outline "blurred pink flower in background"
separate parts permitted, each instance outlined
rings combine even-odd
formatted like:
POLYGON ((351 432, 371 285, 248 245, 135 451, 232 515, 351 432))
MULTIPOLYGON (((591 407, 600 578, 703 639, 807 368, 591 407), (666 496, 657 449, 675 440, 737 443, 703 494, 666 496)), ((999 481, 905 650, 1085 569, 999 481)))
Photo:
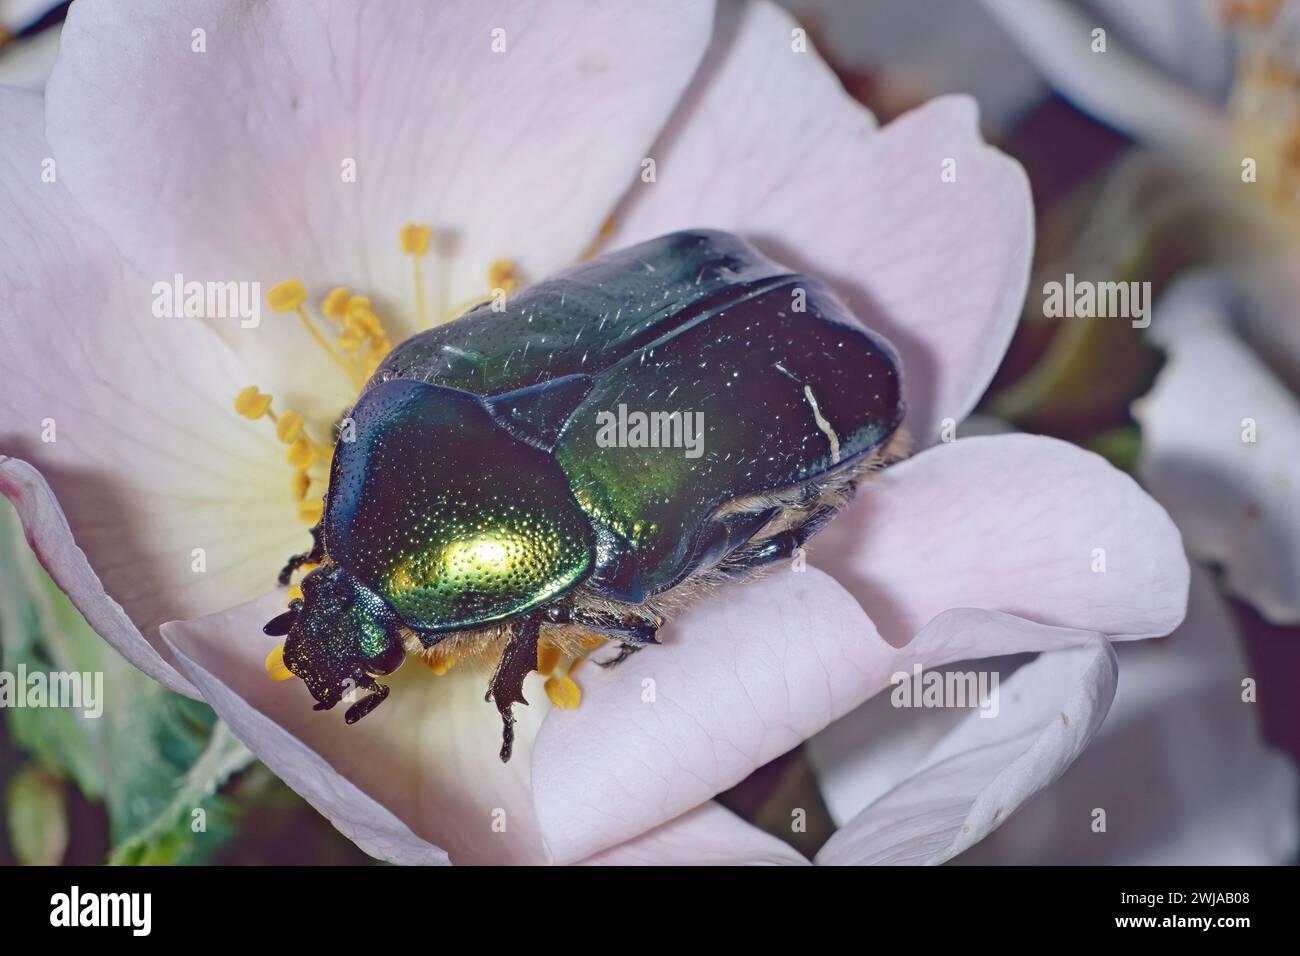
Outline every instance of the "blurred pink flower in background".
POLYGON ((1292 1, 1228 4, 1211 0, 1160 0, 1142 4, 1097 0, 1087 4, 1060 0, 984 0, 984 5, 1068 100, 1197 175, 1201 202, 1231 204, 1220 216, 1229 237, 1229 216, 1248 223, 1255 234, 1226 261, 1208 265, 1161 297, 1150 334, 1169 359, 1153 390, 1134 407, 1144 438, 1138 473, 1179 524, 1192 555, 1225 568, 1224 585, 1275 624, 1300 625, 1300 389, 1300 323, 1295 304, 1300 267, 1295 245, 1300 219, 1300 169, 1295 162, 1300 102, 1300 6, 1292 1), (1093 30, 1105 30, 1105 52, 1094 52, 1093 30))

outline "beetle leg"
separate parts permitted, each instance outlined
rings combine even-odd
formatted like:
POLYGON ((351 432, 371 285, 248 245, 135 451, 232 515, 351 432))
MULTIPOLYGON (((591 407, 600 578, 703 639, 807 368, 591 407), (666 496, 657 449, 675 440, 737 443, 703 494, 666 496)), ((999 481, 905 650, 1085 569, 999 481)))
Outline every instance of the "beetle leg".
POLYGON ((733 578, 739 578, 760 567, 790 557, 829 522, 839 510, 841 505, 824 505, 812 511, 802 523, 795 527, 787 529, 737 552, 721 565, 721 570, 733 578))
POLYGON ((292 574, 305 564, 312 563, 319 563, 324 557, 323 538, 322 534, 323 520, 311 529, 313 541, 313 547, 307 552, 291 556, 280 572, 278 578, 278 584, 285 587, 289 584, 292 574))
POLYGON ((597 665, 603 668, 611 668, 621 663, 633 654, 641 650, 646 645, 642 644, 622 643, 617 655, 609 660, 597 661, 597 665))
POLYGON ((540 617, 530 615, 519 619, 514 623, 511 634, 485 695, 485 701, 494 701, 503 721, 503 742, 499 757, 506 763, 512 755, 515 718, 511 710, 515 703, 528 704, 523 695, 523 681, 537 667, 537 646, 540 633, 540 617))
POLYGON ((371 691, 368 695, 350 706, 345 715, 346 724, 353 724, 368 714, 386 699, 390 691, 390 687, 375 680, 367 674, 363 674, 357 682, 358 686, 371 691))

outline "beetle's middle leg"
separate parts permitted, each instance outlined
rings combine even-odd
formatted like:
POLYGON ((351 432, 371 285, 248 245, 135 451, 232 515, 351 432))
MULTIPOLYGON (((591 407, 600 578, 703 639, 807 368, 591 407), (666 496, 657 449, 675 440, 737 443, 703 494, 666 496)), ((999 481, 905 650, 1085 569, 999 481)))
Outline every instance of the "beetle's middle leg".
POLYGON ((620 642, 620 650, 616 657, 606 661, 596 662, 603 667, 610 667, 620 663, 647 644, 658 643, 657 631, 664 621, 656 614, 649 618, 634 614, 619 614, 596 610, 568 603, 558 603, 547 609, 547 620, 552 623, 574 625, 620 642))
POLYGON ((499 756, 503 762, 509 761, 513 750, 515 718, 512 711, 514 703, 529 704, 523 695, 523 681, 537 667, 537 650, 542 616, 530 614, 516 620, 485 695, 485 701, 494 701, 503 721, 503 741, 499 756))
POLYGON ((829 522, 842 506, 836 503, 823 505, 814 509, 798 524, 755 542, 729 555, 719 567, 722 572, 733 578, 741 578, 764 566, 790 557, 829 522))

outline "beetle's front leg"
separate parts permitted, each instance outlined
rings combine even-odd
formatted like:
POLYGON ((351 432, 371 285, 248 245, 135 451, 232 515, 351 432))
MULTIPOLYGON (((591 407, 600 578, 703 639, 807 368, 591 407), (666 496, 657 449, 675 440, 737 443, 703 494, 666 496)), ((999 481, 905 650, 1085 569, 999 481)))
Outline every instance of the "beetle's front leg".
POLYGON ((504 762, 509 761, 513 747, 515 718, 511 709, 515 703, 527 705, 522 689, 524 680, 537 667, 537 648, 540 631, 541 617, 530 614, 515 621, 508 641, 490 683, 484 699, 494 701, 503 720, 503 742, 499 757, 504 762))
POLYGON ((324 557, 323 537, 322 532, 323 520, 311 529, 313 541, 313 547, 307 552, 298 554, 290 557, 280 572, 278 578, 279 586, 287 586, 290 581, 292 574, 305 564, 312 563, 320 563, 324 557))
POLYGON ((371 691, 368 695, 350 706, 345 715, 346 724, 353 724, 368 714, 386 699, 390 691, 388 686, 377 681, 369 675, 362 672, 356 683, 359 688, 371 691))

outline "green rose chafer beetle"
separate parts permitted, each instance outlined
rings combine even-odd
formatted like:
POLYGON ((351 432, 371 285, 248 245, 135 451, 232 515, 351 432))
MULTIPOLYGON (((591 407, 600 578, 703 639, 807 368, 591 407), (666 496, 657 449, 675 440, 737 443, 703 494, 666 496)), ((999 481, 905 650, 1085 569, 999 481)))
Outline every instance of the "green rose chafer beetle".
POLYGON ((614 662, 650 642, 667 617, 705 583, 734 579, 793 553, 846 504, 863 475, 898 456, 904 407, 898 359, 887 341, 861 327, 824 285, 782 268, 733 235, 714 230, 676 232, 587 262, 520 292, 505 307, 489 303, 402 342, 381 364, 342 424, 313 551, 290 560, 280 580, 308 561, 319 565, 302 579, 302 596, 263 630, 286 636, 283 660, 325 710, 356 690, 368 691, 345 714, 354 723, 385 699, 389 688, 374 678, 395 671, 407 655, 451 642, 501 650, 487 693, 503 717, 502 760, 511 756, 513 714, 543 631, 613 638, 623 647, 614 662), (640 418, 611 442, 610 419, 629 410, 640 418), (683 424, 703 423, 690 455, 682 447, 683 424))

